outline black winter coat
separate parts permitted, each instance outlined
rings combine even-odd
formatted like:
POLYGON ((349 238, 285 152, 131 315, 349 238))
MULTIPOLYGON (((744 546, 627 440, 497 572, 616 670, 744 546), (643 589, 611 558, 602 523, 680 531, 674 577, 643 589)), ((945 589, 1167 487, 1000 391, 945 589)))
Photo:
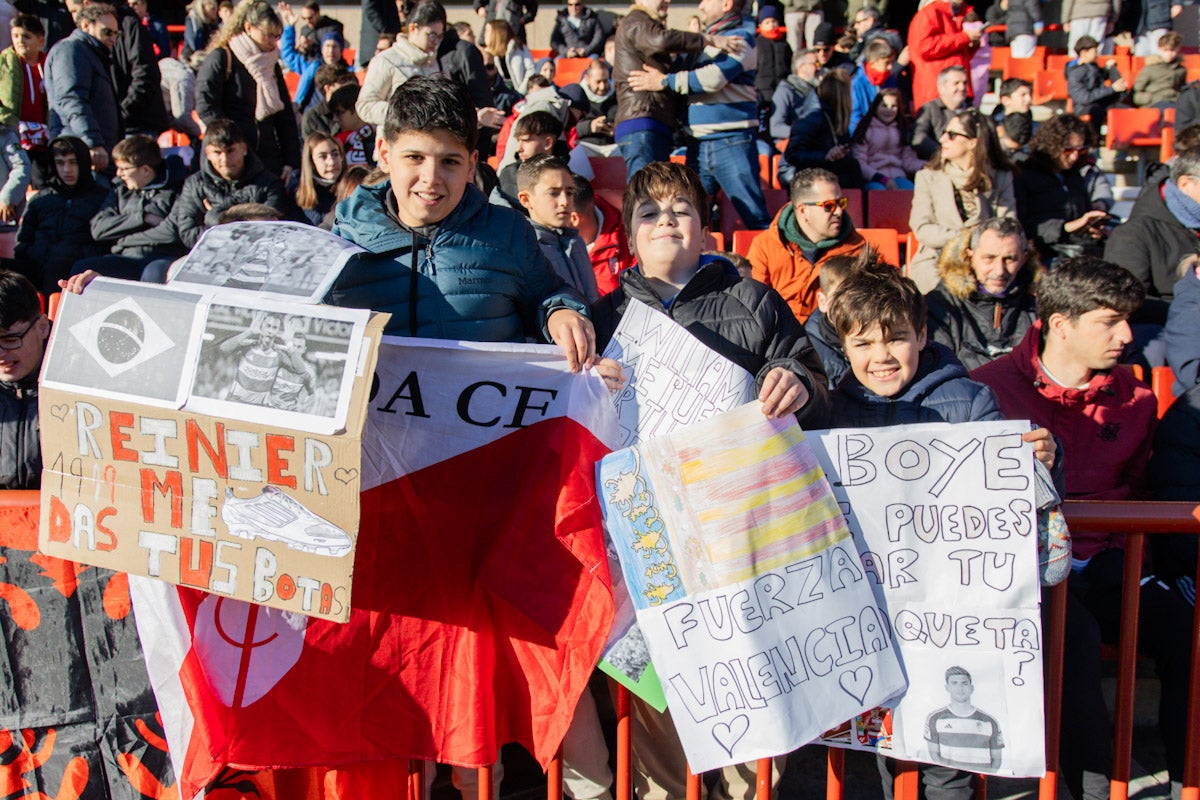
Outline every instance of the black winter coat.
POLYGON ((1036 319, 1036 299, 1032 290, 1032 276, 1030 272, 1022 272, 1004 297, 992 297, 972 287, 965 295, 948 284, 946 276, 926 297, 929 336, 952 351, 967 370, 971 371, 1010 352, 1023 338, 1036 319))
POLYGON ((75 151, 80 177, 74 186, 68 187, 60 181, 56 174, 48 180, 47 186, 29 202, 18 228, 14 256, 20 268, 46 297, 59 290, 57 281, 68 277, 76 260, 102 254, 106 251, 92 240, 89 224, 107 197, 107 188, 97 184, 92 175, 90 154, 85 143, 73 137, 61 137, 50 142, 68 141, 75 151))
POLYGON ((1108 107, 1116 103, 1120 99, 1120 95, 1106 83, 1117 78, 1119 74, 1108 72, 1094 62, 1087 64, 1076 64, 1067 69, 1068 93, 1073 105, 1073 112, 1077 115, 1090 115, 1094 118, 1103 119, 1108 107))
POLYGON ((758 34, 756 38, 757 71, 755 78, 755 84, 760 102, 766 102, 770 100, 778 84, 792 74, 791 64, 793 51, 785 38, 773 40, 758 34))
POLYGON ((151 183, 139 190, 130 190, 119 180, 110 191, 99 212, 92 218, 91 231, 93 239, 100 245, 110 248, 114 254, 137 258, 158 255, 154 248, 140 247, 125 247, 124 240, 127 236, 151 229, 155 223, 146 219, 148 215, 165 221, 178 197, 184 181, 184 170, 181 162, 174 158, 165 162, 161 174, 151 183))
POLYGON ((601 56, 604 48, 605 38, 603 27, 599 18, 592 9, 585 7, 582 13, 578 30, 570 24, 568 11, 564 8, 558 11, 555 19, 550 41, 552 49, 561 57, 566 57, 569 49, 582 48, 584 57, 601 56))
POLYGON ((0 382, 0 490, 39 489, 42 463, 39 435, 37 370, 30 376, 17 384, 0 382))
POLYGON ((1176 131, 1180 131, 1187 127, 1200 121, 1200 81, 1194 81, 1187 84, 1182 91, 1175 104, 1175 120, 1174 127, 1176 131))
POLYGON ((361 5, 362 12, 357 61, 360 67, 365 67, 374 55, 381 33, 397 34, 403 29, 397 5, 393 0, 362 0, 361 5))
POLYGON ((218 119, 228 119, 235 123, 244 135, 251 150, 255 152, 269 172, 278 176, 285 165, 299 170, 301 154, 299 132, 295 114, 287 100, 290 96, 280 66, 276 64, 275 75, 278 90, 285 103, 285 108, 264 120, 256 121, 256 83, 248 70, 227 48, 219 48, 209 53, 199 68, 196 86, 196 112, 206 125, 218 119))
POLYGON ((796 415, 804 430, 825 428, 829 420, 829 395, 821 361, 786 302, 777 292, 756 281, 742 279, 730 262, 721 257, 702 257, 700 268, 680 291, 668 310, 664 309, 659 297, 638 269, 621 272, 621 286, 592 306, 592 315, 597 337, 597 351, 602 352, 612 336, 629 302, 641 302, 673 319, 704 344, 754 375, 759 389, 769 370, 781 366, 794 372, 807 388, 811 399, 796 415))
POLYGON ((1149 296, 1172 300, 1180 262, 1186 256, 1200 251, 1200 240, 1196 232, 1184 226, 1167 208, 1162 196, 1163 180, 1143 187, 1126 222, 1116 227, 1110 235, 1104 251, 1105 260, 1121 265, 1140 279, 1146 287, 1149 296))
POLYGON ((232 206, 245 203, 262 203, 277 209, 287 218, 291 218, 293 206, 280 179, 266 170, 261 160, 248 152, 242 174, 236 181, 227 181, 218 174, 207 160, 203 158, 200 172, 187 177, 179 197, 165 221, 155 228, 126 236, 121 245, 128 248, 151 248, 170 257, 182 256, 193 247, 205 230, 216 225, 221 214, 232 206))
MULTIPOLYGON (((1146 474, 1146 484, 1151 488, 1154 500, 1167 501, 1200 502, 1200 387, 1194 387, 1178 398, 1160 421, 1156 431, 1153 453, 1146 474)), ((1197 537, 1193 535, 1150 536, 1154 557, 1154 571, 1160 577, 1172 583, 1180 577, 1194 577, 1196 573, 1197 553, 1197 537)))
POLYGON ((1077 219, 1091 209, 1091 199, 1083 177, 1074 169, 1059 173, 1045 156, 1034 153, 1016 171, 1014 185, 1019 218, 1029 239, 1036 244, 1043 262, 1049 264, 1054 257, 1087 254, 1099 255, 1101 244, 1087 235, 1080 232, 1069 234, 1064 231, 1064 223, 1077 219))
POLYGON ((126 135, 144 133, 155 137, 167 129, 170 124, 161 88, 161 74, 155 54, 153 39, 150 33, 142 24, 137 14, 124 4, 116 4, 120 34, 113 48, 112 76, 120 103, 120 112, 126 135))
POLYGON ((883 397, 865 389, 851 371, 847 373, 833 394, 832 428, 873 427, 933 422, 959 423, 977 421, 1004 420, 997 399, 990 388, 969 378, 967 372, 947 348, 931 341, 920 353, 917 373, 901 393, 893 397, 883 397))
POLYGON ((442 72, 466 87, 476 108, 484 108, 493 107, 494 97, 480 50, 474 45, 459 38, 453 27, 448 27, 437 52, 438 61, 442 72))
POLYGON ((940 138, 950 120, 957 111, 949 108, 939 99, 936 98, 922 105, 913 124, 912 146, 919 157, 926 160, 932 157, 940 148, 940 138))

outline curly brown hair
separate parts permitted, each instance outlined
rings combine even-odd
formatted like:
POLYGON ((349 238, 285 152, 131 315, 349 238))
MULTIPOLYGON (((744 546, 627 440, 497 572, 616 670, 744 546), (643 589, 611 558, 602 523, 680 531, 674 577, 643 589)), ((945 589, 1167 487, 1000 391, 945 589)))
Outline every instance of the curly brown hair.
MULTIPOLYGON (((1055 115, 1041 124, 1029 142, 1029 151, 1031 155, 1040 156, 1053 164, 1058 172, 1058 158, 1067 147, 1070 139, 1074 134, 1082 137, 1084 145, 1090 149, 1096 145, 1096 136, 1091 126, 1074 114, 1055 115)), ((1076 163, 1082 167, 1083 160, 1076 163)))

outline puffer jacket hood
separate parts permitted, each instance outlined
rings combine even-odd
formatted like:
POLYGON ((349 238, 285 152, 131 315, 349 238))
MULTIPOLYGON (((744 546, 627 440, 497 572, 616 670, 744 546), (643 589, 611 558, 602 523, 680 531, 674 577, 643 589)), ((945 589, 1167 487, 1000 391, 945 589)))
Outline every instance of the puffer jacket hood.
MULTIPOLYGON (((966 300, 976 296, 991 297, 979 291, 978 282, 966 251, 969 246, 972 231, 966 230, 942 250, 937 266, 939 277, 950 295, 961 300, 966 300)), ((1022 268, 1015 277, 1009 293, 1015 292, 1019 287, 1032 288, 1042 276, 1044 268, 1036 252, 1031 252, 1022 268)))
POLYGON ((92 170, 92 161, 89 147, 83 140, 73 136, 59 136, 51 141, 50 148, 61 142, 69 145, 76 156, 78 167, 78 178, 74 186, 68 186, 60 179, 56 170, 52 168, 47 183, 62 195, 68 197, 88 193, 97 185, 92 170))
POLYGON ((1006 292, 1000 296, 990 295, 980 290, 969 260, 963 251, 970 238, 965 232, 944 249, 939 265, 941 281, 927 296, 929 337, 953 351, 968 370, 975 369, 1012 351, 1021 341, 1037 318, 1035 288, 1042 269, 1035 253, 1031 255, 1006 292))
POLYGON ((832 427, 864 427, 931 422, 957 423, 1003 419, 997 400, 989 388, 970 379, 966 369, 947 348, 935 342, 929 342, 920 354, 916 375, 898 396, 884 397, 865 388, 852 371, 847 371, 835 391, 832 427))

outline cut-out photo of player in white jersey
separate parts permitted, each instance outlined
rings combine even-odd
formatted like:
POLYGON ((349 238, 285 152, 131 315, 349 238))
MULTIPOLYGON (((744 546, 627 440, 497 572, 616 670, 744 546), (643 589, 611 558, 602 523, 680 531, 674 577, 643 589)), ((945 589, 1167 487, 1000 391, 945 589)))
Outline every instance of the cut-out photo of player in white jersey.
POLYGON ((925 738, 933 760, 940 764, 974 772, 986 771, 993 772, 1000 766, 1004 745, 1003 737, 997 719, 972 705, 972 695, 975 689, 970 671, 954 664, 945 671, 945 688, 950 697, 950 702, 929 715, 925 725, 925 738))

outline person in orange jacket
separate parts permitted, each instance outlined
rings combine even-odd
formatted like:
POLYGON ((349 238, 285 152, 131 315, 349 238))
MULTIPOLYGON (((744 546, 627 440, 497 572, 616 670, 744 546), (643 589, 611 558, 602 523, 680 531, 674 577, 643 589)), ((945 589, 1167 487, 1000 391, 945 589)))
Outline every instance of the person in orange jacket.
POLYGON ((755 238, 748 253, 753 278, 775 289, 783 296, 798 319, 803 323, 816 308, 820 269, 823 263, 834 256, 856 254, 866 247, 865 239, 856 231, 846 211, 846 200, 833 173, 818 167, 797 171, 790 184, 790 202, 781 209, 767 230, 755 238))

